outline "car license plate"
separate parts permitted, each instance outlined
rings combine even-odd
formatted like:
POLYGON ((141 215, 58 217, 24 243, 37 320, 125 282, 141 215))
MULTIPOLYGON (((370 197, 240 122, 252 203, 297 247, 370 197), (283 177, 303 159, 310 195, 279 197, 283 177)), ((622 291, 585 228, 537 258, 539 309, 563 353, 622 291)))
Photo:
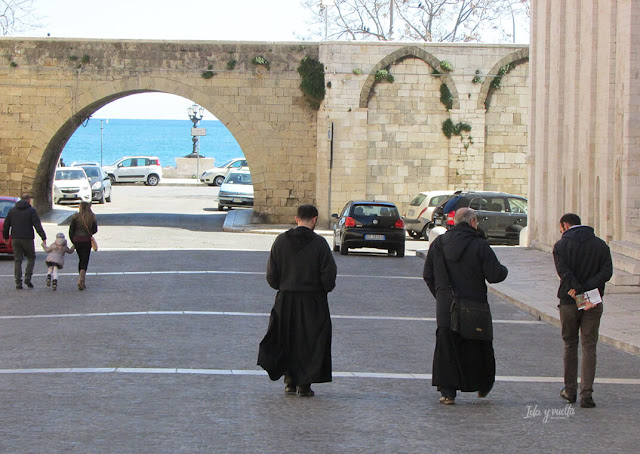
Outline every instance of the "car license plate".
POLYGON ((366 234, 365 236, 365 240, 380 241, 384 240, 386 239, 385 235, 375 234, 366 234))
POLYGON ((233 203, 242 203, 242 199, 233 199, 233 203))

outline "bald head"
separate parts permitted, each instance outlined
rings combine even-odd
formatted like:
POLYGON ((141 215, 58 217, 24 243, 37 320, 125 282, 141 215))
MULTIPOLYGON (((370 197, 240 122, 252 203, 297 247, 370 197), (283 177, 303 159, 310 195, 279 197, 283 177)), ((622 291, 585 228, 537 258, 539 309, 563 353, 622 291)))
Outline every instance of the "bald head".
POLYGON ((475 210, 467 207, 463 207, 458 209, 455 214, 454 221, 456 225, 460 223, 465 222, 472 226, 472 227, 476 228, 477 224, 477 218, 475 210), (472 221, 476 221, 473 224, 472 221))

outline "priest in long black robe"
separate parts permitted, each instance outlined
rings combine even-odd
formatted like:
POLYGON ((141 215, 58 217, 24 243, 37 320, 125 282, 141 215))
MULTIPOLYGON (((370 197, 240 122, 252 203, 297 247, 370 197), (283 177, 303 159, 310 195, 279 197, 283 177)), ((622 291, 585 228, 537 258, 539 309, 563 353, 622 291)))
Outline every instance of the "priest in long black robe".
POLYGON ((327 241, 313 231, 317 221, 318 211, 313 205, 303 205, 298 208, 296 219, 297 227, 279 235, 274 242, 268 259, 266 278, 270 286, 278 291, 270 317, 268 330, 259 347, 258 364, 267 371, 271 380, 277 380, 285 375, 285 392, 307 396, 314 395, 310 388, 311 383, 331 382, 332 378, 331 349, 332 330, 327 295, 335 286, 337 268, 327 241))
POLYGON ((453 405, 457 391, 478 391, 478 397, 485 397, 492 388, 495 380, 495 360, 492 340, 485 341, 464 339, 457 333, 450 329, 450 309, 454 291, 458 296, 488 304, 486 282, 493 283, 501 282, 507 277, 508 271, 499 261, 483 235, 477 230, 478 220, 474 210, 467 208, 460 208, 455 215, 455 225, 444 234, 437 237, 430 246, 423 273, 423 277, 436 300, 436 310, 437 330, 432 375, 432 384, 438 387, 442 396, 440 402, 453 405))

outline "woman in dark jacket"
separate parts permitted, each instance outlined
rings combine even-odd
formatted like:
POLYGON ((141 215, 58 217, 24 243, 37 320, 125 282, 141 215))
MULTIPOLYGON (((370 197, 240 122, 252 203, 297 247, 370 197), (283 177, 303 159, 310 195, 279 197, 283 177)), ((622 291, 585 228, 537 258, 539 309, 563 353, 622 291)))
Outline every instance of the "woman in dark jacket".
POLYGON ((78 269, 79 271, 79 276, 77 285, 79 290, 83 290, 86 288, 85 281, 86 273, 88 266, 91 249, 91 238, 98 231, 96 216, 92 211, 90 203, 81 201, 78 213, 73 215, 69 229, 69 237, 74 245, 79 259, 78 269))

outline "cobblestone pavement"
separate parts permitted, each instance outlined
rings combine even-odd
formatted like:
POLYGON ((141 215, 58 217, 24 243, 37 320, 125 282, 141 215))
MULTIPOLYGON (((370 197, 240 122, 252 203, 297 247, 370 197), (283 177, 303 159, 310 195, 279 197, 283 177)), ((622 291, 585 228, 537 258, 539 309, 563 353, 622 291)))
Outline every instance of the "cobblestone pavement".
POLYGON ((422 260, 415 257, 396 258, 377 254, 336 255, 339 272, 338 287, 329 297, 334 323, 333 354, 334 383, 315 385, 316 397, 307 399, 284 395, 282 382, 272 383, 255 364, 258 344, 265 331, 274 294, 264 280, 264 266, 272 236, 262 235, 264 251, 218 250, 194 251, 101 251, 92 255, 87 291, 79 292, 74 288, 75 255, 68 258, 57 293, 44 287, 44 254, 39 254, 34 290, 13 291, 10 260, 0 260, 0 284, 4 290, 0 310, 0 402, 0 452, 375 452, 534 452, 562 450, 593 452, 631 452, 638 442, 633 432, 638 426, 640 358, 600 344, 598 382, 594 395, 599 407, 588 410, 566 405, 557 395, 561 385, 562 343, 557 329, 492 296, 496 335, 497 385, 487 399, 482 400, 464 393, 454 407, 442 407, 429 379, 434 341, 434 303, 421 279, 422 260))
MULTIPOLYGON (((562 384, 562 342, 558 328, 491 293, 498 381, 489 397, 481 400, 471 393, 462 394, 453 407, 440 405, 430 379, 435 333, 435 304, 421 278, 423 260, 411 254, 402 259, 373 252, 335 255, 339 273, 337 288, 329 297, 333 321, 333 383, 314 385, 316 397, 307 399, 284 395, 282 381, 274 383, 255 365, 258 344, 265 332, 275 292, 264 281, 266 258, 275 235, 220 232, 225 215, 209 208, 215 204, 207 187, 186 198, 146 187, 134 187, 132 192, 150 194, 141 207, 130 206, 144 213, 119 213, 116 205, 93 206, 99 217, 99 252, 92 254, 86 292, 74 288, 76 256, 68 256, 56 293, 44 286, 44 253, 38 252, 34 289, 13 290, 12 260, 0 257, 0 453, 49 453, 372 452, 460 453, 465 452, 636 452, 639 422, 640 358, 602 343, 598 345, 598 369, 594 397, 598 406, 592 410, 567 405, 557 396, 562 384), (183 214, 159 216, 177 202, 183 214)), ((50 238, 67 228, 52 222, 44 225, 50 238)))

